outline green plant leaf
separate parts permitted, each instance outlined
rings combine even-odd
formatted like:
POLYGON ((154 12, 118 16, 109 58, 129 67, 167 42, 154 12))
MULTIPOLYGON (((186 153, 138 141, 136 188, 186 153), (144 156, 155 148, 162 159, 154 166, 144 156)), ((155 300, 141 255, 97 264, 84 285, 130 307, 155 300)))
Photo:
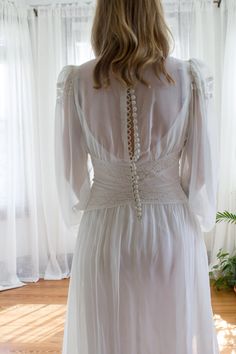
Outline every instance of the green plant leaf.
MULTIPOLYGON (((213 265, 211 271, 209 271, 209 275, 211 282, 212 286, 219 291, 220 290, 231 290, 236 284, 236 251, 231 255, 226 251, 222 248, 220 248, 217 254, 218 264, 213 265)), ((226 217, 231 218, 236 221, 236 215, 228 212, 218 213, 218 216, 224 218, 226 217)))
POLYGON ((215 265, 211 268, 214 269, 218 269, 219 267, 219 265, 215 265))
POLYGON ((225 267, 222 268, 222 271, 224 271, 228 269, 231 269, 231 264, 227 264, 223 266, 225 267))
POLYGON ((223 211, 225 212, 217 212, 216 217, 216 223, 218 223, 224 221, 230 223, 236 224, 236 214, 231 213, 227 211, 223 211))

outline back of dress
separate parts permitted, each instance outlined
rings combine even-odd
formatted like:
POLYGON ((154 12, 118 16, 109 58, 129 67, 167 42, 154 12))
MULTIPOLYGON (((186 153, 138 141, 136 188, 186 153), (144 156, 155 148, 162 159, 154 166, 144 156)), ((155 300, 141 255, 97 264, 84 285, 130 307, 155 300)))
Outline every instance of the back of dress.
POLYGON ((211 307, 207 255, 202 230, 208 230, 215 224, 216 186, 214 124, 211 109, 213 79, 204 63, 194 59, 185 62, 169 56, 166 61, 167 70, 175 81, 175 86, 157 79, 151 69, 146 69, 144 76, 150 85, 150 89, 139 82, 135 87, 124 89, 113 77, 109 89, 94 90, 92 74, 96 59, 79 66, 68 66, 63 69, 58 80, 58 93, 56 110, 55 151, 58 193, 63 217, 68 226, 75 225, 79 226, 72 266, 62 354, 219 354, 211 307))
POLYGON ((82 214, 80 210, 103 208, 130 203, 141 213, 142 203, 175 202, 185 201, 187 196, 193 210, 197 215, 204 230, 211 229, 215 220, 215 184, 214 125, 211 104, 213 81, 212 77, 204 63, 195 59, 184 61, 169 56, 166 61, 166 69, 175 81, 174 85, 166 82, 162 74, 159 81, 150 67, 144 71, 144 77, 150 85, 150 89, 139 82, 131 91, 122 88, 118 81, 111 77, 111 86, 107 89, 93 89, 93 69, 97 60, 92 60, 78 67, 68 66, 63 69, 58 78, 58 90, 56 148, 57 175, 59 175, 59 192, 65 220, 69 224, 77 224, 82 214))

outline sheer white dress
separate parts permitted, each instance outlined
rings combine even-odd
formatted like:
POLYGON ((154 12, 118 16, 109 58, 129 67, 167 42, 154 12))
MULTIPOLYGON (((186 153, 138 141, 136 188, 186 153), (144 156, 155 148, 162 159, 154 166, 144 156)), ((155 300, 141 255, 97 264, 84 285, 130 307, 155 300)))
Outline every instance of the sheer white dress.
POLYGON ((164 79, 158 80, 150 68, 145 69, 144 76, 150 84, 149 88, 140 83, 128 90, 122 87, 115 78, 111 76, 111 86, 107 89, 93 89, 93 69, 97 58, 78 66, 65 66, 58 77, 55 125, 55 169, 59 200, 63 217, 68 227, 77 225, 78 229, 69 289, 63 347, 63 354, 215 354, 219 353, 211 305, 207 253, 202 232, 212 229, 215 221, 217 178, 215 123, 212 112, 213 88, 213 78, 204 62, 197 59, 181 60, 169 56, 166 61, 167 70, 175 80, 175 85, 168 84, 164 79), (132 153, 134 139, 134 155, 132 153))

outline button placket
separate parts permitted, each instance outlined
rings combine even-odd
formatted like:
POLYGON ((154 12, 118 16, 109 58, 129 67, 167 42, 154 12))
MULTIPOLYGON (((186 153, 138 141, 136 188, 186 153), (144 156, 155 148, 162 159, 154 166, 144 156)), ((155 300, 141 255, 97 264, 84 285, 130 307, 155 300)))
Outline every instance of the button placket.
POLYGON ((137 168, 136 163, 140 157, 140 142, 138 125, 137 116, 137 104, 135 92, 134 88, 127 88, 127 128, 128 150, 130 159, 131 181, 133 195, 134 199, 137 218, 141 221, 142 215, 142 206, 140 194, 139 183, 139 176, 137 172, 137 168), (133 145, 134 149, 132 149, 132 142, 134 143, 133 145), (133 129, 133 136, 132 133, 132 127, 133 129))

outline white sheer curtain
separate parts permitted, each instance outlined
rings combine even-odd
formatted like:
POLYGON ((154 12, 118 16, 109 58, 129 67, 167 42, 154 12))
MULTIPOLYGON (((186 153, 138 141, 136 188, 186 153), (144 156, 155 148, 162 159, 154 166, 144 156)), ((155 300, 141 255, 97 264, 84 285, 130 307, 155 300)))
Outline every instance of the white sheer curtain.
MULTIPOLYGON (((220 82, 220 150, 219 159, 220 165, 220 179, 218 197, 218 210, 221 211, 227 210, 236 213, 236 141, 235 137, 236 127, 236 42, 236 0, 222 0, 221 10, 218 15, 216 26, 216 31, 218 31, 218 52, 220 65, 218 74, 220 77, 218 82, 220 82)), ((211 259, 212 265, 216 260, 216 254, 221 247, 230 252, 236 249, 236 230, 235 225, 222 223, 217 225, 211 247, 212 255, 211 259)))
POLYGON ((57 75, 63 65, 75 62, 79 64, 91 57, 91 51, 89 42, 92 8, 88 6, 65 7, 59 6, 39 8, 37 19, 33 10, 26 6, 4 0, 0 0, 0 167, 0 290, 25 285, 21 282, 36 281, 40 278, 51 279, 58 279, 69 276, 76 234, 76 230, 68 230, 63 223, 59 209, 54 176, 54 113, 57 75))
MULTIPOLYGON (((53 4, 46 6, 37 6, 38 17, 31 7, 14 5, 6 0, 0 0, 0 167, 0 262, 0 286, 22 285, 21 281, 36 281, 40 278, 51 279, 58 279, 69 276, 77 229, 68 230, 62 221, 57 197, 54 172, 54 116, 57 74, 65 64, 79 64, 94 57, 89 39, 96 1, 83 1, 70 5, 53 4)), ((236 55, 235 42, 236 34, 235 25, 236 21, 235 0, 223 0, 220 9, 210 0, 163 0, 165 13, 175 39, 175 48, 173 55, 181 58, 198 57, 206 61, 212 69, 215 79, 216 124, 221 130, 220 161, 219 210, 236 210, 235 199, 236 170, 234 134, 236 109, 235 105, 236 79, 235 65, 236 55)), ((207 247, 213 261, 219 248, 226 247, 230 252, 235 246, 235 228, 222 224, 206 236, 207 247)))
POLYGON ((38 245, 36 179, 37 167, 36 154, 34 142, 35 138, 34 133, 35 107, 34 80, 31 45, 28 27, 28 15, 25 7, 17 7, 13 4, 1 0, 0 5, 0 284, 1 288, 13 285, 22 285, 19 278, 25 279, 29 277, 32 279, 37 271, 37 265, 39 256, 37 251, 38 245))
POLYGON ((33 48, 35 73, 37 85, 37 128, 39 140, 39 151, 40 157, 39 161, 41 188, 39 193, 42 200, 42 214, 40 220, 41 228, 40 232, 41 236, 41 245, 45 247, 47 256, 44 260, 40 261, 42 269, 40 277, 55 279, 63 278, 69 275, 76 235, 76 229, 72 230, 68 230, 63 222, 60 212, 55 181, 54 158, 54 116, 56 97, 56 82, 58 74, 62 67, 67 64, 80 64, 92 57, 92 53, 90 43, 90 35, 93 11, 93 8, 85 4, 74 6, 66 6, 56 5, 41 7, 38 8, 37 18, 31 19, 30 24, 33 48))

